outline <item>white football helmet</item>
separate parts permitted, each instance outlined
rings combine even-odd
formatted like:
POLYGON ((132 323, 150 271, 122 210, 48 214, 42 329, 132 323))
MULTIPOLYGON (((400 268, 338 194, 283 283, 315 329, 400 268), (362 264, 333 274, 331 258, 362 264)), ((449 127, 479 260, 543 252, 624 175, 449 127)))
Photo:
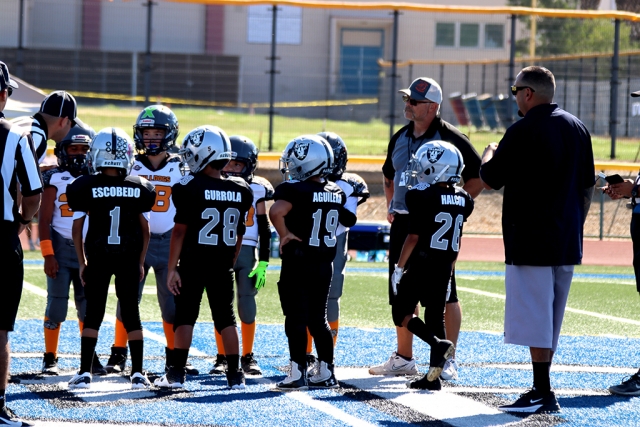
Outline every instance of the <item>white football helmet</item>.
POLYGON ((99 168, 107 167, 111 167, 120 169, 124 175, 129 175, 134 162, 135 153, 134 150, 134 144, 130 136, 123 130, 119 128, 108 127, 101 130, 94 136, 91 142, 87 158, 89 172, 92 174, 98 173, 99 168))
POLYGON ((190 171, 194 173, 200 172, 210 163, 217 160, 226 160, 225 165, 232 157, 232 152, 230 140, 224 131, 218 127, 209 125, 204 125, 196 128, 189 132, 185 137, 180 148, 179 153, 183 161, 187 164, 190 171))
MULTIPOLYGON (((453 144, 441 140, 437 140, 423 144, 412 157, 409 167, 411 177, 410 184, 417 182, 421 183, 434 184, 439 182, 451 184, 460 182, 461 178, 461 173, 464 167, 464 162, 461 153, 453 144)), ((407 186, 411 188, 412 184, 407 186)))
POLYGON ((333 150, 327 141, 319 135, 302 135, 294 139, 288 143, 283 152, 280 162, 280 170, 285 180, 297 180, 304 181, 310 177, 318 175, 325 176, 331 172, 334 163, 333 150))

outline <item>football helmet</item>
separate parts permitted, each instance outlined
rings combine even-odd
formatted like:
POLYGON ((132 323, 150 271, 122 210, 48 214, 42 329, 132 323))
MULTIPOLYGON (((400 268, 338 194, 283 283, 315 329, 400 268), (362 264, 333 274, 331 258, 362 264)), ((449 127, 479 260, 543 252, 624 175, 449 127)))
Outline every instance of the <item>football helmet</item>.
POLYGON ((259 151, 255 144, 248 137, 237 135, 229 136, 230 144, 231 142, 232 155, 231 159, 239 162, 243 162, 245 165, 244 169, 238 173, 225 171, 225 174, 231 176, 237 176, 241 177, 250 183, 252 181, 255 170, 257 168, 258 156, 259 151))
POLYGON ((439 182, 451 184, 460 182, 461 178, 461 173, 464 167, 464 162, 461 153, 453 144, 441 140, 437 140, 423 144, 412 157, 409 167, 411 179, 410 184, 417 182, 421 183, 434 184, 439 182))
POLYGON ((339 135, 332 132, 321 132, 316 135, 321 136, 329 143, 333 150, 334 160, 332 172, 329 174, 329 178, 333 181, 341 178, 346 169, 346 165, 348 160, 348 154, 346 145, 339 135))
POLYGON ((228 137, 224 131, 218 127, 209 125, 204 125, 194 129, 185 136, 179 154, 184 162, 188 165, 189 170, 194 173, 200 172, 210 163, 214 161, 221 160, 227 163, 232 157, 232 153, 231 144, 228 137))
POLYGON ((60 142, 55 144, 54 153, 58 160, 58 167, 63 170, 70 172, 72 176, 76 177, 80 175, 86 170, 87 164, 87 154, 79 154, 71 155, 67 154, 67 150, 70 145, 84 145, 89 148, 92 139, 95 135, 95 131, 90 127, 84 127, 80 125, 75 125, 69 132, 60 142))
POLYGON ((134 160, 135 155, 134 150, 134 143, 126 132, 119 128, 108 127, 101 130, 95 135, 91 143, 88 155, 88 167, 91 174, 97 174, 100 168, 107 167, 111 167, 119 169, 124 176, 130 173, 134 160))
POLYGON ((283 152, 280 162, 280 170, 285 180, 298 180, 303 181, 313 176, 326 176, 332 171, 333 163, 333 150, 327 141, 319 135, 302 135, 294 139, 288 143, 283 152))
POLYGON ((164 151, 170 150, 174 146, 179 133, 179 127, 177 118, 173 112, 167 107, 162 105, 150 105, 140 112, 133 127, 134 131, 134 140, 136 145, 136 149, 142 154, 147 155, 156 155, 164 151), (159 145, 145 146, 143 139, 143 131, 146 129, 161 129, 165 131, 165 137, 160 141, 159 145))

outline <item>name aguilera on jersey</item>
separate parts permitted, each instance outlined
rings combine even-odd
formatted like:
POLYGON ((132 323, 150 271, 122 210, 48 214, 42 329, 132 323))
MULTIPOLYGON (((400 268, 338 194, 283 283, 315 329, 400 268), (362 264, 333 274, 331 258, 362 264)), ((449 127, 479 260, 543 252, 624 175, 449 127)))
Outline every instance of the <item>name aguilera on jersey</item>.
POLYGON ((325 192, 314 192, 313 198, 313 202, 318 202, 337 203, 341 203, 342 199, 341 195, 339 193, 325 192))

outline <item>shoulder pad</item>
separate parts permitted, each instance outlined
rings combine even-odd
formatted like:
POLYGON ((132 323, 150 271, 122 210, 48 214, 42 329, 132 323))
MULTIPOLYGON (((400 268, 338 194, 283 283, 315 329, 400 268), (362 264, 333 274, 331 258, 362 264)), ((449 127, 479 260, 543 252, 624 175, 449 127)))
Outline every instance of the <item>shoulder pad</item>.
POLYGON ((254 176, 252 183, 254 183, 263 186, 265 189, 265 201, 274 199, 273 198, 274 192, 274 189, 271 183, 266 179, 262 177, 258 176, 254 176))
POLYGON ((194 179, 194 176, 190 174, 183 176, 178 183, 184 185, 188 184, 190 181, 194 179))
POLYGON ((169 158, 167 161, 167 163, 173 163, 178 162, 176 163, 181 163, 181 159, 179 155, 173 153, 171 154, 170 154, 169 158))
POLYGON ((366 183, 362 177, 354 173, 344 173, 341 179, 347 182, 353 187, 353 191, 352 196, 357 197, 363 198, 365 200, 371 196, 366 183))
POLYGON ((43 186, 49 186, 50 184, 51 179, 54 174, 60 172, 60 168, 56 167, 43 172, 42 173, 43 186))

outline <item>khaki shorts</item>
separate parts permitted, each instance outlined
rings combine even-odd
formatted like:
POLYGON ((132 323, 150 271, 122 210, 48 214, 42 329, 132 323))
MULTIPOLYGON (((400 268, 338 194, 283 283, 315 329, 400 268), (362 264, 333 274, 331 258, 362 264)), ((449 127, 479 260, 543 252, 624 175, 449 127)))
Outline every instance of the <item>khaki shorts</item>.
POLYGON ((521 266, 507 265, 505 279, 506 294, 505 313, 505 343, 556 350, 574 269, 574 265, 560 266, 521 266))

